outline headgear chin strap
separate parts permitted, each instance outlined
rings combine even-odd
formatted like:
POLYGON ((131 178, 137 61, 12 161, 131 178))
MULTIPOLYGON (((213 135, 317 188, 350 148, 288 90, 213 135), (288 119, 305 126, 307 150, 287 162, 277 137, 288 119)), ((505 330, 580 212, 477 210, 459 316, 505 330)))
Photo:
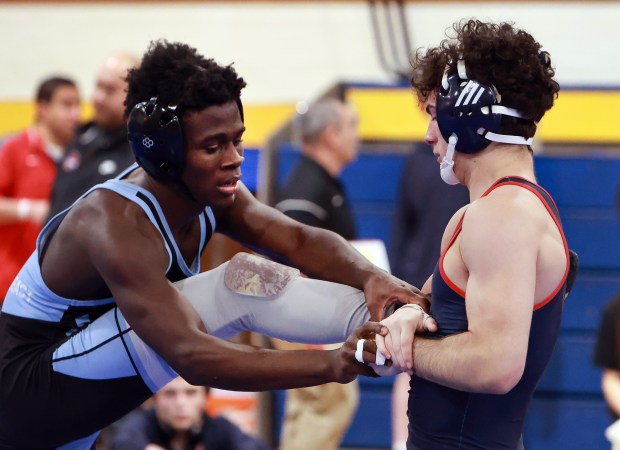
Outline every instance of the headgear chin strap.
POLYGON ((458 140, 457 136, 454 134, 448 139, 448 145, 446 154, 443 159, 440 165, 440 174, 443 181, 449 185, 455 185, 460 183, 454 172, 453 168, 454 164, 453 158, 456 144, 458 140))
POLYGON ((467 75, 464 61, 460 59, 457 63, 457 73, 449 76, 447 66, 442 79, 441 88, 438 93, 436 99, 437 120, 440 132, 446 141, 454 134, 457 138, 456 151, 464 153, 476 153, 484 149, 492 142, 497 142, 521 145, 529 145, 533 144, 533 138, 527 138, 520 136, 499 134, 502 115, 531 120, 516 110, 499 104, 500 96, 496 89, 493 85, 485 85, 471 79, 467 75))

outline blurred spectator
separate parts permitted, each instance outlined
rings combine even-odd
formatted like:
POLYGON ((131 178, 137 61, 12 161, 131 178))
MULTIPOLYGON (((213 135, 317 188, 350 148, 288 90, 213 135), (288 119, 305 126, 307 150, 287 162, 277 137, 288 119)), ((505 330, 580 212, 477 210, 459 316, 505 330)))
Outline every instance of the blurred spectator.
POLYGON ((207 399, 207 388, 191 385, 180 377, 173 380, 152 397, 152 408, 135 410, 118 423, 115 432, 110 441, 109 450, 268 450, 267 445, 257 439, 244 433, 232 423, 222 417, 212 418, 204 412, 207 399))
POLYGON ((13 279, 35 248, 36 239, 49 210, 49 201, 53 182, 56 175, 56 163, 62 156, 64 148, 73 138, 80 119, 80 99, 78 90, 74 81, 63 77, 49 77, 41 82, 36 91, 35 120, 33 126, 19 134, 6 140, 0 151, 0 303, 3 299, 13 279))
MULTIPOLYGON (((616 293, 613 297, 609 299, 603 311, 601 321, 599 327, 595 346, 594 363, 602 369, 601 385, 603 394, 609 408, 611 418, 614 422, 620 420, 620 293, 616 293)), ((616 210, 620 215, 620 183, 616 192, 616 210)))
MULTIPOLYGON (((443 182, 437 167, 437 162, 430 148, 425 145, 420 145, 407 156, 401 177, 391 238, 390 265, 394 275, 420 288, 432 273, 439 258, 440 245, 443 232, 452 215, 461 207, 469 202, 469 194, 467 188, 462 185, 451 186, 443 182)), ((392 450, 404 450, 408 432, 407 404, 410 376, 404 372, 395 378, 392 395, 392 450)))
POLYGON ((357 157, 358 134, 358 120, 356 114, 342 101, 334 99, 318 101, 309 107, 307 112, 298 116, 296 122, 302 140, 302 154, 299 161, 289 176, 285 185, 280 192, 279 201, 275 207, 290 217, 306 224, 332 230, 348 240, 354 239, 356 234, 354 219, 344 188, 338 179, 343 169, 357 157))
POLYGON ((127 86, 125 78, 129 69, 137 65, 138 61, 133 55, 118 53, 110 56, 105 60, 98 73, 93 98, 94 120, 80 127, 75 140, 69 145, 59 168, 58 176, 53 187, 51 206, 48 220, 72 204, 77 198, 91 187, 115 176, 135 161, 128 142, 127 135, 126 120, 124 116, 124 102, 127 86))
POLYGON ((402 173, 397 200, 390 245, 390 265, 395 276, 420 288, 432 273, 439 258, 440 244, 443 232, 452 215, 461 207, 469 202, 469 194, 467 188, 462 185, 451 186, 443 182, 437 167, 437 162, 430 148, 422 144, 407 156, 402 173))
MULTIPOLYGON (((358 118, 350 107, 340 100, 330 99, 317 102, 310 106, 307 112, 297 117, 296 122, 302 143, 302 154, 280 194, 280 201, 274 206, 288 216, 306 224, 332 230, 348 240, 356 238, 354 218, 343 187, 338 178, 343 169, 356 158, 358 141, 358 118)), ((334 383, 287 391, 285 411, 279 450, 324 450, 337 449, 355 413, 359 400, 359 388, 356 380, 348 384, 334 383)), ((276 341, 276 346, 281 349, 311 348, 309 346, 276 341)))
POLYGON ((598 331, 595 349, 594 363, 602 368, 602 377, 601 384, 604 397, 609 407, 611 416, 614 421, 620 419, 620 292, 609 300, 604 309, 601 322, 598 331))

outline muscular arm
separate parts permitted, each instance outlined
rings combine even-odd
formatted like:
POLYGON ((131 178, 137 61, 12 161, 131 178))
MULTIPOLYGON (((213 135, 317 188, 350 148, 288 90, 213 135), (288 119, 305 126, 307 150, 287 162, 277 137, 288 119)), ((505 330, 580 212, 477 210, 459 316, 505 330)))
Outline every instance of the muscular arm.
POLYGON ((418 290, 377 268, 340 236, 328 230, 307 226, 293 220, 276 210, 257 201, 241 183, 234 205, 222 213, 218 226, 218 230, 252 247, 261 249, 284 258, 305 273, 325 280, 346 284, 364 291, 367 299, 372 319, 377 320, 382 317, 384 307, 396 299, 406 302, 420 303, 427 307, 426 301, 415 294, 418 290))
POLYGON ((414 342, 414 367, 419 376, 438 383, 458 389, 478 392, 507 393, 520 379, 524 370, 536 285, 536 268, 541 228, 538 220, 522 220, 530 215, 526 208, 519 205, 508 205, 497 199, 485 198, 469 207, 460 238, 460 254, 454 249, 446 256, 445 265, 455 264, 455 259, 461 258, 468 275, 466 286, 466 300, 469 329, 463 333, 446 337, 440 340, 418 339, 414 342))
MULTIPOLYGON (((312 385, 333 381, 348 382, 360 373, 372 374, 366 367, 352 362, 356 339, 346 342, 347 354, 340 351, 297 351, 287 352, 262 349, 231 343, 208 335, 196 311, 182 295, 165 277, 168 258, 161 238, 157 231, 136 206, 119 199, 108 199, 104 206, 84 209, 74 216, 73 236, 86 250, 88 258, 110 290, 125 318, 136 333, 183 377, 194 385, 206 385, 235 390, 259 390, 282 389, 312 385)), ((367 325, 363 332, 380 329, 379 325, 367 325)))

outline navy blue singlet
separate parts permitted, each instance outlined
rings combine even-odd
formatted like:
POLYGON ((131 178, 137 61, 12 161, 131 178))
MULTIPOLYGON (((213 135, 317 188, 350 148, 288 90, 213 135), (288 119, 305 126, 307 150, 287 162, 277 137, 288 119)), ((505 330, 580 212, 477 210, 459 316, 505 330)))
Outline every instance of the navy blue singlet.
MULTIPOLYGON (((569 265, 568 247, 563 233, 558 210, 552 198, 543 188, 520 177, 505 177, 493 184, 482 196, 486 195, 499 186, 512 185, 521 186, 537 195, 555 221, 562 236, 566 252, 567 266, 563 279, 551 295, 534 306, 525 370, 521 380, 510 392, 504 395, 480 394, 462 391, 437 384, 416 376, 412 377, 408 408, 409 424, 409 438, 407 444, 408 450, 465 449, 520 449, 524 421, 533 392, 551 356, 559 331, 569 265)), ((449 244, 442 254, 433 274, 431 312, 439 326, 438 337, 465 332, 468 328, 466 310, 465 293, 449 280, 443 269, 443 258, 461 231, 463 219, 462 217, 449 244)))

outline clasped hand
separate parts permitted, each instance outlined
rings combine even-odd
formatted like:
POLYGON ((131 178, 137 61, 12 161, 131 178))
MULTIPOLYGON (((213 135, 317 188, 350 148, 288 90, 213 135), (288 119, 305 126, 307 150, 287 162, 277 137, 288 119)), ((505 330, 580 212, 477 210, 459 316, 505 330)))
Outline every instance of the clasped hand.
POLYGON ((391 373, 401 372, 403 371, 413 375, 414 369, 414 364, 413 345, 415 334, 422 332, 437 332, 437 324, 434 318, 427 314, 421 306, 417 304, 407 304, 402 306, 391 315, 379 322, 388 329, 387 335, 375 335, 377 351, 381 352, 385 358, 391 360, 392 366, 391 373))

